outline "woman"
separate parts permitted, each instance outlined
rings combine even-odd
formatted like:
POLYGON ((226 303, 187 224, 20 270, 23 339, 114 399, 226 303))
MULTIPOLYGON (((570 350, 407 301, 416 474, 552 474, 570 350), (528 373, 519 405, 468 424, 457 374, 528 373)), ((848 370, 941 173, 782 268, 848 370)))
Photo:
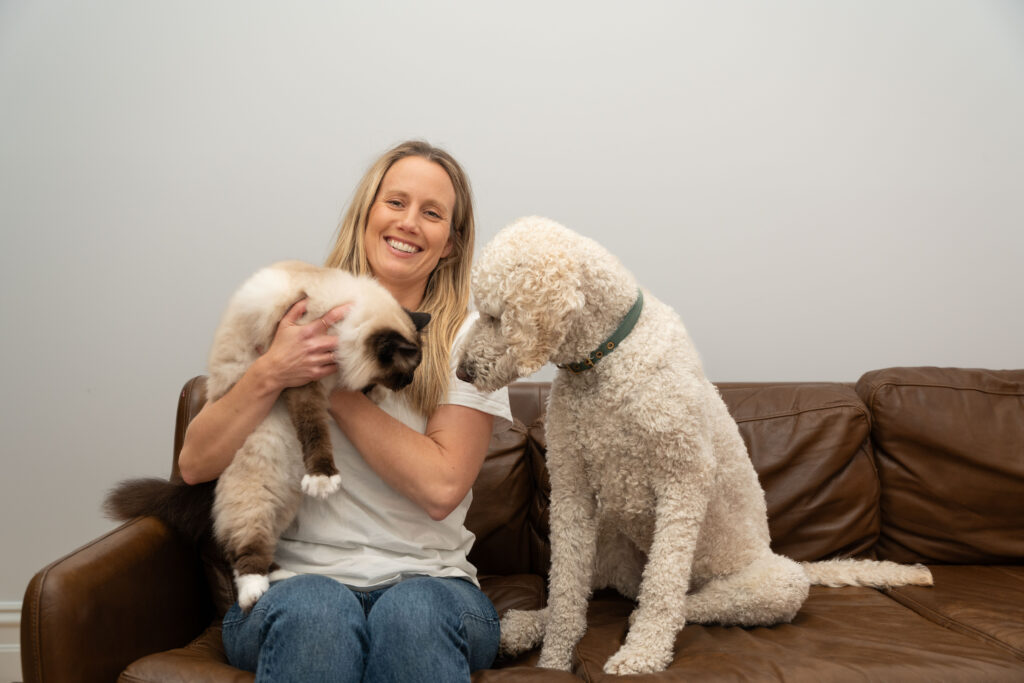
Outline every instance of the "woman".
MULTIPOLYGON (((297 576, 274 583, 247 615, 235 605, 224 618, 223 639, 230 663, 272 681, 468 680, 470 671, 490 665, 497 651, 499 631, 494 607, 478 587, 475 570, 465 558, 474 538, 463 526, 472 487, 484 459, 496 414, 510 419, 507 391, 486 395, 454 377, 453 349, 469 324, 469 279, 475 227, 469 184, 461 168, 447 153, 422 142, 407 142, 387 152, 366 173, 342 222, 328 265, 375 276, 406 309, 430 312, 433 318, 426 330, 423 361, 411 386, 376 405, 360 392, 336 391, 329 397, 335 458, 342 476, 342 489, 324 502, 306 498, 296 519, 279 541, 277 564, 297 576)), ((248 435, 268 414, 282 389, 320 379, 335 370, 331 355, 337 340, 324 331, 345 315, 343 306, 308 324, 298 325, 306 304, 300 301, 282 319, 272 344, 227 394, 204 407, 188 428, 179 459, 181 474, 191 484, 218 477, 248 435)))

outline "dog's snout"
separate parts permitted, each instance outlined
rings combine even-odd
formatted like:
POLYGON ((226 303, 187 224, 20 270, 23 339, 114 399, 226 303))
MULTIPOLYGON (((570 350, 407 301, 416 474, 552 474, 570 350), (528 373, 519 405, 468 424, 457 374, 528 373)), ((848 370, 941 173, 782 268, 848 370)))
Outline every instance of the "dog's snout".
POLYGON ((475 375, 470 366, 465 363, 460 363, 459 367, 457 368, 456 375, 459 380, 470 383, 474 382, 475 375))

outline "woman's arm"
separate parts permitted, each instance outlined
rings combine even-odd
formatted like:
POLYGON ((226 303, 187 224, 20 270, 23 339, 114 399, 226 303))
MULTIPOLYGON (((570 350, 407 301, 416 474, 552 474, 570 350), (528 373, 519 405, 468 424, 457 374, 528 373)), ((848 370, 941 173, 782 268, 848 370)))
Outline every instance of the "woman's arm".
POLYGON ((330 397, 331 415, 367 463, 385 482, 421 507, 435 520, 444 519, 460 504, 474 483, 485 458, 493 427, 493 416, 468 407, 453 405, 440 405, 428 421, 425 434, 420 434, 386 413, 360 392, 335 390, 330 397))
POLYGON ((343 318, 349 307, 344 306, 333 309, 319 319, 301 326, 296 322, 305 312, 307 302, 303 300, 295 304, 281 320, 270 348, 253 363, 238 382, 218 400, 206 403, 187 428, 178 462, 180 472, 185 483, 194 484, 212 480, 221 474, 248 437, 268 415, 282 390, 289 387, 300 386, 325 377, 336 370, 333 354, 338 339, 325 330, 343 318))

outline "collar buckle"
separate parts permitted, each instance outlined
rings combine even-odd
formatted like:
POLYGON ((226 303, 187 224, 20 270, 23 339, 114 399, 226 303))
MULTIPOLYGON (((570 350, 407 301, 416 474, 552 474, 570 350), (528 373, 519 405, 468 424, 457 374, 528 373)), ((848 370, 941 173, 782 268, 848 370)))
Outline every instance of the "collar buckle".
POLYGON ((643 307, 643 296, 642 291, 638 290, 637 299, 615 332, 585 359, 573 363, 556 365, 561 369, 568 369, 574 374, 579 374, 594 367, 603 358, 614 351, 618 346, 630 333, 636 325, 643 307))

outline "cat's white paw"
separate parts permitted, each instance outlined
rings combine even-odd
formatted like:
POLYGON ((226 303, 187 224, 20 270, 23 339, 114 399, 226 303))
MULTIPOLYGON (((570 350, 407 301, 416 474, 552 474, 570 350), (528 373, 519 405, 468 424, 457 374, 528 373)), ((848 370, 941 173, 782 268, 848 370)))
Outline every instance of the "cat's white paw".
POLYGON ((321 499, 325 499, 330 495, 336 492, 340 487, 341 477, 339 473, 331 476, 323 475, 311 475, 307 474, 303 478, 301 482, 302 491, 307 495, 321 499))
POLYGON ((267 575, 259 574, 246 574, 244 575, 236 575, 235 582, 238 595, 238 602, 242 610, 247 612, 269 588, 270 583, 267 575))

